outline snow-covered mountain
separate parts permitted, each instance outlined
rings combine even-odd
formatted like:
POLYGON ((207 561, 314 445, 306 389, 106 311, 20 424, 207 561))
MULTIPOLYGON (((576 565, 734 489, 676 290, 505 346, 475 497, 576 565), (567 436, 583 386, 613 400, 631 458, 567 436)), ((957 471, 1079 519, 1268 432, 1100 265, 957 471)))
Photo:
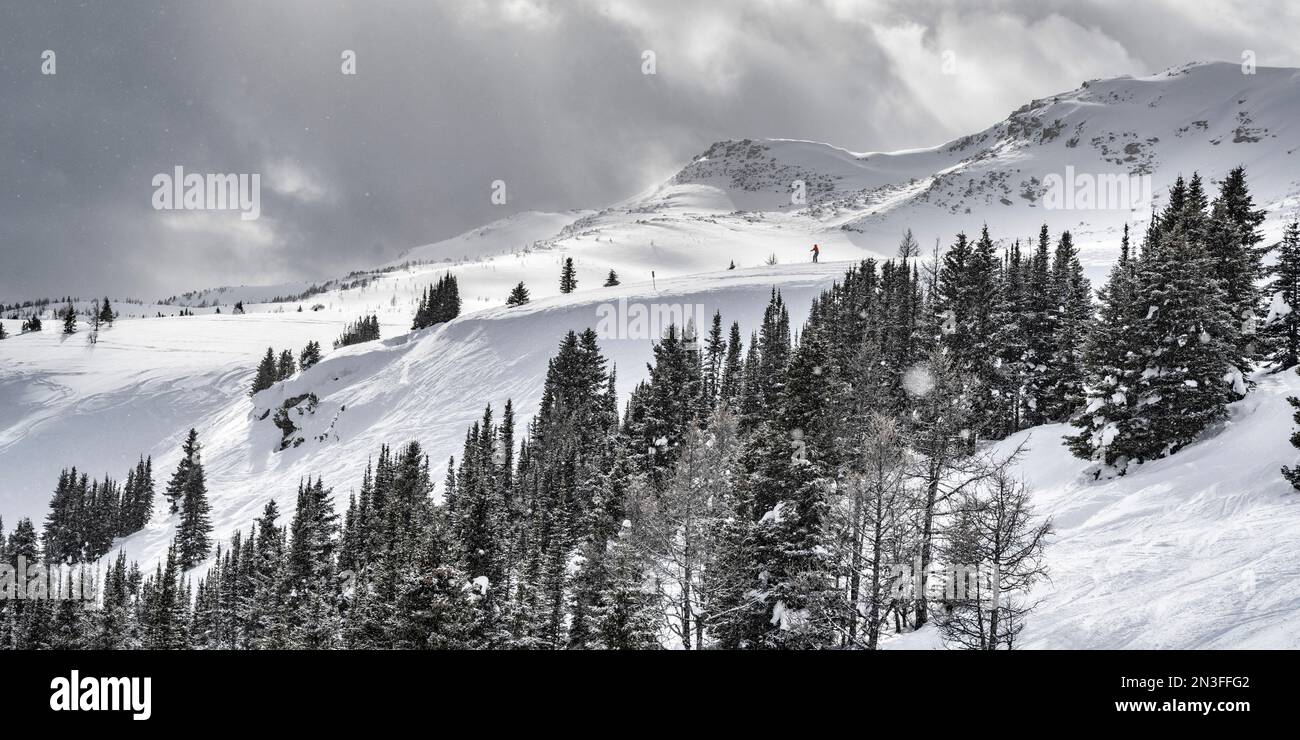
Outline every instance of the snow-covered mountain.
MULTIPOLYGON (((996 240, 1030 239, 1042 224, 1073 231, 1095 279, 1101 279, 1125 222, 1139 227, 1151 208, 1049 208, 1043 199, 1052 176, 1147 175, 1157 199, 1175 176, 1198 170, 1210 181, 1243 163, 1257 204, 1268 209, 1270 238, 1300 200, 1300 71, 1266 67, 1244 76, 1238 64, 1192 64, 1150 77, 1103 80, 1027 105, 985 130, 937 147, 889 153, 853 153, 820 143, 785 140, 717 142, 656 188, 599 210, 515 214, 460 236, 411 250, 388 265, 327 283, 215 289, 140 308, 141 317, 120 320, 89 345, 84 332, 65 338, 51 322, 44 331, 0 341, 0 512, 9 527, 18 516, 41 517, 60 469, 73 464, 92 475, 121 477, 138 454, 153 454, 160 484, 178 460, 180 440, 191 425, 200 431, 218 540, 247 525, 269 497, 289 511, 299 478, 319 474, 342 497, 357 487, 365 461, 382 444, 419 439, 437 467, 458 451, 468 424, 510 398, 525 419, 536 407, 547 362, 565 331, 596 326, 601 308, 618 302, 668 304, 756 327, 772 287, 781 289, 798 324, 814 295, 837 278, 851 259, 892 256, 903 231, 911 228, 924 251, 987 223, 996 240), (361 313, 377 313, 385 340, 329 351, 322 363, 250 399, 246 392, 265 347, 298 350, 310 339, 328 343, 361 313), (448 324, 409 333, 418 294, 447 270, 458 276, 464 315, 448 324), (580 290, 558 295, 560 262, 574 259, 580 290), (535 299, 522 309, 501 307, 510 288, 522 280, 535 299), (290 410, 295 429, 287 434, 273 423, 273 411, 308 395, 290 410), (205 305, 194 317, 175 317, 179 305, 205 305), (821 245, 823 264, 808 265, 811 244, 821 245), (805 203, 791 200, 793 182, 803 182, 805 203), (247 314, 214 311, 244 300, 247 314), (623 284, 601 288, 610 269, 623 284), (294 295, 290 302, 254 303, 294 295)), ((1275 470, 1291 461, 1287 393, 1300 393, 1300 379, 1269 377, 1208 440, 1113 483, 1089 483, 1059 441, 1062 427, 1030 429, 1032 451, 1022 467, 1043 512, 1056 515, 1060 535, 1048 554, 1055 576, 1029 634, 1030 644, 1045 647, 1295 646, 1300 616, 1294 600, 1300 509, 1275 470), (1148 631, 1158 620, 1174 628, 1148 631)), ((644 377, 652 341, 646 337, 602 339, 602 348, 618 368, 621 394, 644 377)), ((149 527, 119 543, 134 558, 148 563, 164 552, 177 520, 159 510, 149 527)))

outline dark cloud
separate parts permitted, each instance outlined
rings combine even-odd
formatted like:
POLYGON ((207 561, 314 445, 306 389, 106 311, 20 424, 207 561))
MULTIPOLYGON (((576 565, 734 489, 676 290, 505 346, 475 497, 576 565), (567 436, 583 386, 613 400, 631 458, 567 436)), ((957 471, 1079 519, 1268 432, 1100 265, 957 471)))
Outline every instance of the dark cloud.
POLYGON ((1239 59, 1244 48, 1256 51, 1260 64, 1295 64, 1296 11, 1284 3, 995 2, 975 4, 919 2, 645 2, 511 0, 386 3, 300 2, 171 3, 5 3, 0 19, 0 301, 71 292, 156 297, 211 285, 323 277, 390 258, 406 247, 452 235, 516 210, 602 206, 652 185, 718 138, 775 136, 822 140, 859 151, 932 145, 990 124, 1031 97, 1071 88, 1088 77, 1147 73, 1197 58, 1239 59), (159 212, 151 209, 152 177, 180 165, 192 172, 261 173, 261 219, 245 223, 234 213, 159 212), (490 183, 507 182, 509 206, 491 205, 490 183), (57 76, 40 75, 42 50, 57 52, 57 76), (356 51, 358 75, 340 74, 342 50, 356 51), (655 51, 658 75, 641 75, 642 50, 655 51), (953 75, 940 68, 945 51, 957 62, 953 75))

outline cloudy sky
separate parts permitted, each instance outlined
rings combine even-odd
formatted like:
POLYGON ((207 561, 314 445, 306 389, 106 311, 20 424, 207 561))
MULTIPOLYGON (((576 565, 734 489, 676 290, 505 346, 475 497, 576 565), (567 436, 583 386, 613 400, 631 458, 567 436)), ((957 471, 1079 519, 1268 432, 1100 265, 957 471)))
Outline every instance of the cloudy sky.
POLYGON ((1255 51, 1259 65, 1300 66, 1300 6, 1291 2, 1025 0, 975 3, 875 0, 675 2, 671 0, 423 0, 73 3, 0 0, 0 303, 43 296, 105 294, 153 299, 197 288, 329 277, 391 259, 405 248, 451 236, 516 210, 600 207, 654 185, 719 138, 780 137, 820 140, 857 151, 929 146, 986 127, 1030 99, 1073 88, 1087 78, 1150 73, 1195 59, 1240 60, 1244 49, 1255 51), (189 172, 261 174, 261 218, 242 221, 236 212, 155 211, 153 178, 178 166, 189 172), (505 181, 508 204, 491 203, 491 182, 505 181), (356 54, 356 75, 342 74, 343 50, 356 54), (656 75, 642 75, 644 50, 655 52, 656 75), (55 75, 41 74, 45 50, 54 51, 55 75), (945 51, 956 66, 944 74, 945 51))

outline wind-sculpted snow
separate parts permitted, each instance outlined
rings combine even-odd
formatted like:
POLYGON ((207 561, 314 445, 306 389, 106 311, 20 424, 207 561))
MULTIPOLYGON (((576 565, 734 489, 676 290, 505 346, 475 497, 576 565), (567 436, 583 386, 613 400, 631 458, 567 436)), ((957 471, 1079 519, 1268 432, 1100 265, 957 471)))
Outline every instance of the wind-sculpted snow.
POLYGON ((1046 551, 1052 579, 1033 594, 1043 602, 1026 626, 1025 646, 1043 648, 1300 648, 1300 497, 1278 473, 1282 464, 1293 465, 1298 455, 1287 439, 1293 427, 1287 395, 1300 395, 1300 376, 1289 372, 1261 377, 1254 393, 1230 407, 1230 419, 1172 457, 1131 468, 1126 476, 1099 483, 1083 477, 1084 462, 1071 458, 1059 440, 1070 429, 1058 424, 1024 431, 998 445, 1005 452, 1026 441, 1029 447, 1019 471, 1033 487, 1039 514, 1052 516, 1058 532, 1046 551))

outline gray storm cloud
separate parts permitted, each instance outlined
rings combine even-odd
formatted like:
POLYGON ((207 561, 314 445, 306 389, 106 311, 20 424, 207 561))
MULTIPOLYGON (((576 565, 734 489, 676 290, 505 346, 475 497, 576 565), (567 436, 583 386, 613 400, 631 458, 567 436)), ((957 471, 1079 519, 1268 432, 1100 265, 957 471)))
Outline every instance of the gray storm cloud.
POLYGON ((396 3, 301 2, 39 4, 5 2, 0 18, 0 302, 67 294, 155 298, 206 286, 327 277, 392 258, 407 247, 444 238, 518 210, 599 207, 653 185, 718 138, 785 137, 826 141, 855 151, 930 146, 991 124, 1029 99, 1074 87, 1087 78, 1152 72, 1199 58, 1237 60, 1249 48, 1263 65, 1300 65, 1298 11, 1286 3, 1064 2, 723 2, 482 0, 396 3), (178 165, 190 172, 261 174, 261 219, 242 222, 238 214, 153 210, 151 178, 178 165), (494 206, 489 196, 495 179, 508 183, 509 205, 494 206), (56 52, 57 74, 41 75, 42 51, 56 52), (341 74, 343 50, 356 53, 356 75, 341 74), (654 51, 657 75, 642 75, 644 50, 654 51))

